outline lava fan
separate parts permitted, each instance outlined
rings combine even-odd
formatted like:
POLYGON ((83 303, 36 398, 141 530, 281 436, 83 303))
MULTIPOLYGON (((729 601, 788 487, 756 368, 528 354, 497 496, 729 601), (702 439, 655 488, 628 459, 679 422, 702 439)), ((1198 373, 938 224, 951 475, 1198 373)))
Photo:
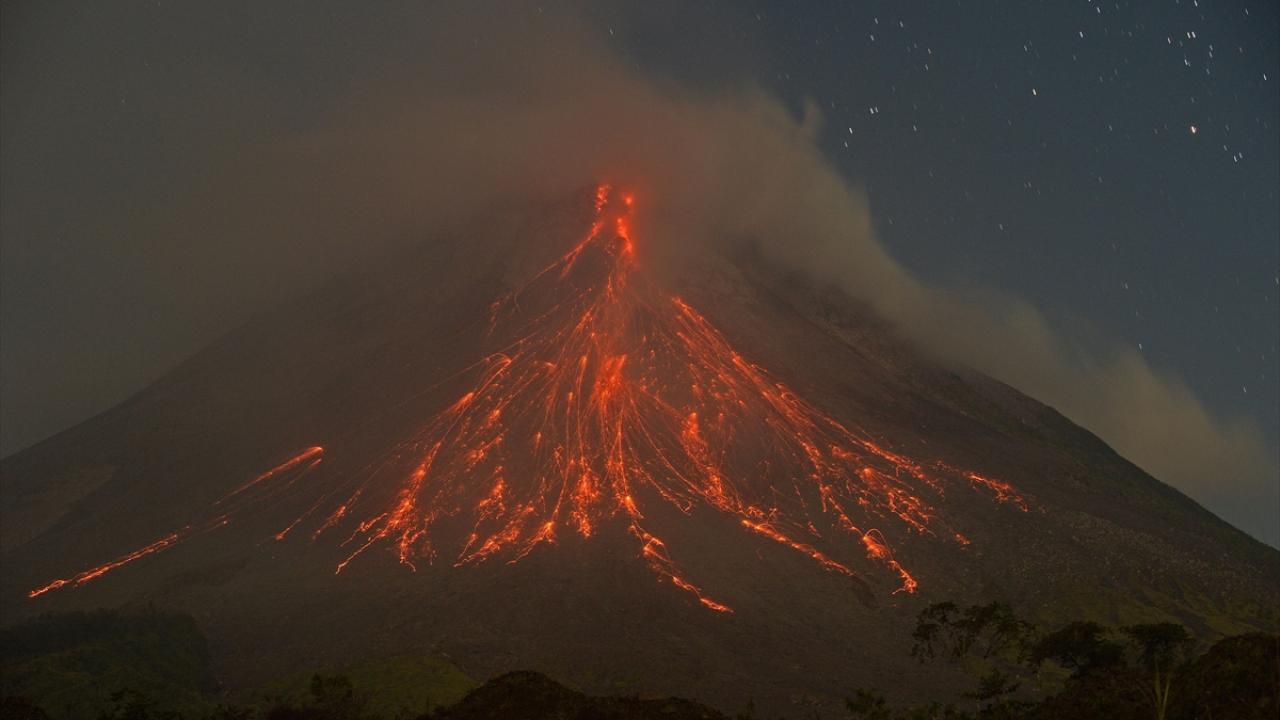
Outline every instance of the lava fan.
MULTIPOLYGON (((977 492, 1024 512, 1028 503, 1009 484, 932 459, 906 458, 859 428, 837 420, 739 352, 706 317, 642 272, 632 231, 633 198, 601 185, 590 230, 566 254, 490 307, 489 354, 464 372, 469 388, 362 472, 326 480, 273 538, 335 543, 345 549, 336 573, 369 552, 390 552, 410 569, 426 561, 464 566, 494 560, 513 562, 571 539, 587 541, 601 533, 622 533, 632 538, 637 556, 659 579, 687 592, 712 611, 731 612, 714 591, 680 569, 677 552, 650 522, 654 512, 711 513, 730 519, 743 533, 780 544, 807 557, 824 571, 846 574, 889 572, 902 592, 914 592, 918 584, 910 569, 898 563, 886 539, 886 526, 949 543, 969 544, 939 509, 947 492, 977 492)), ((230 518, 290 489, 322 463, 326 451, 318 444, 236 487, 213 507, 206 521, 176 530, 132 553, 30 591, 30 597, 92 581, 105 573, 226 525, 230 518)))

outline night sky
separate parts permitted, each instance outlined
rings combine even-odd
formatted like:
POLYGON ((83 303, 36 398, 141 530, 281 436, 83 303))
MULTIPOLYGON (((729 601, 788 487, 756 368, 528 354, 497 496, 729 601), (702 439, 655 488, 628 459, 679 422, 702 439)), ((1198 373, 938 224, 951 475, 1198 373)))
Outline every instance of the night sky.
MULTIPOLYGON (((819 147, 841 173, 867 193, 877 235, 889 253, 913 273, 934 284, 989 287, 1029 300, 1083 353, 1117 344, 1138 350, 1156 371, 1180 378, 1215 417, 1241 419, 1259 428, 1273 457, 1280 451, 1280 152, 1279 17, 1275 3, 1169 1, 1143 3, 1046 2, 658 3, 635 7, 589 3, 579 10, 602 41, 643 74, 708 91, 751 82, 773 93, 797 114, 810 102, 822 113, 819 147)), ((412 39, 387 11, 367 21, 352 11, 283 6, 263 13, 208 11, 193 20, 165 7, 125 11, 20 6, 6 10, 3 34, 3 380, 2 453, 11 453, 116 403, 263 305, 298 288, 256 289, 224 298, 211 281, 196 280, 188 258, 155 253, 131 240, 101 241, 103 217, 119 214, 144 189, 161 205, 200 172, 192 168, 210 147, 240 149, 267 134, 312 127, 334 102, 327 88, 359 85, 362 71, 412 52, 412 39)))
POLYGON ((1055 320, 1075 327, 1083 344, 1096 332, 1138 348, 1154 366, 1178 373, 1211 408, 1225 414, 1245 414, 1261 423, 1273 443, 1280 429, 1277 341, 1280 336, 1280 88, 1277 84, 1280 20, 1274 3, 1171 2, 993 2, 705 3, 685 25, 664 23, 665 12, 641 13, 640 30, 622 20, 612 31, 620 48, 689 82, 706 82, 709 75, 743 73, 795 103, 813 98, 826 116, 822 142, 834 163, 868 191, 879 235, 895 257, 925 277, 942 281, 981 282, 1027 297, 1055 320))

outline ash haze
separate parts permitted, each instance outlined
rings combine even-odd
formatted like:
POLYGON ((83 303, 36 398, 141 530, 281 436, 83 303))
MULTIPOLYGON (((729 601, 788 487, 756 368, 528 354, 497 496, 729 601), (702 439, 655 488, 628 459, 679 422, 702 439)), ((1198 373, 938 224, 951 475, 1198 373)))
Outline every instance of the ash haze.
MULTIPOLYGON (((1188 346, 1155 362, 1098 316, 1058 303, 1051 317, 1012 280, 951 273, 897 259, 876 209, 877 195, 853 157, 834 155, 832 138, 856 135, 820 86, 780 88, 770 63, 793 64, 786 52, 751 49, 716 26, 766 22, 768 10, 663 8, 688 20, 674 36, 652 43, 656 11, 611 7, 504 6, 466 12, 404 4, 369 8, 343 3, 169 7, 52 6, 33 3, 6 6, 3 22, 0 252, 3 260, 0 448, 6 455, 112 406, 256 311, 396 245, 463 230, 508 203, 558 199, 604 176, 629 183, 642 198, 644 237, 667 244, 751 242, 775 261, 859 297, 932 352, 1005 380, 1093 431, 1137 464, 1269 544, 1280 542, 1275 397, 1275 250, 1223 237, 1223 253, 1238 252, 1264 279, 1248 341, 1263 349, 1263 379, 1243 381, 1262 402, 1226 397, 1200 349, 1206 340, 1189 332, 1170 341, 1188 346), (671 67, 705 39, 694 69, 671 67)), ((847 32, 885 43, 907 27, 886 16, 848 20, 847 32)), ((1246 212, 1263 231, 1276 227, 1276 187, 1259 187, 1246 212)), ((928 214, 940 198, 925 189, 892 197, 901 212, 928 214)), ((1276 75, 1271 74, 1257 104, 1274 134, 1276 75)), ((911 165, 929 161, 902 143, 900 186, 911 165)), ((1276 164, 1275 142, 1267 139, 1252 162, 1276 164)), ((990 178, 951 172, 955 182, 980 189, 990 178)), ((1259 53, 1274 64, 1275 46, 1251 37, 1259 53)), ((1025 222, 1023 242, 1035 250, 1037 226, 1025 222)), ((934 242, 944 247, 955 240, 934 227, 934 242)), ((875 96, 857 112, 880 115, 875 96)), ((1045 268, 1042 283, 1054 286, 1056 268, 1045 268)), ((1093 273, 1096 283, 1114 277, 1106 267, 1093 273)))

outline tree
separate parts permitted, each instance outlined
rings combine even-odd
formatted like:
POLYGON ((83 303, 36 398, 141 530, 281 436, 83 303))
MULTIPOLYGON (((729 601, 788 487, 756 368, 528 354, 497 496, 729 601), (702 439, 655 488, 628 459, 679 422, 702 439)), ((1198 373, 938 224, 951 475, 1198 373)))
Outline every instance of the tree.
POLYGON ((110 710, 104 710, 99 715, 99 720, 181 720, 181 716, 176 712, 169 710, 157 711, 151 698, 145 693, 131 689, 125 689, 112 693, 111 698, 112 706, 110 710))
POLYGON ((978 686, 974 691, 965 694, 965 696, 978 701, 980 711, 1004 704, 1006 698, 1017 690, 1021 684, 1017 679, 994 668, 980 679, 978 686))
POLYGON ((986 605, 974 605, 967 608, 956 624, 959 629, 960 649, 963 653, 974 653, 985 659, 996 656, 1017 645, 1029 633, 1030 625, 1018 619, 1010 606, 1003 603, 993 602, 986 605))
POLYGON ((49 720, 49 715, 42 709, 23 698, 14 696, 6 696, 0 699, 0 718, 7 720, 49 720))
POLYGON ((1107 630, 1095 622, 1076 621, 1042 637, 1031 647, 1029 662, 1036 668, 1048 659, 1073 672, 1073 676, 1080 677, 1124 664, 1124 648, 1119 644, 1106 638, 1107 630))
POLYGON ((914 642, 911 652, 912 656, 923 661, 934 658, 938 653, 952 654, 950 639, 952 632, 951 618, 958 612, 958 606, 953 602, 948 601, 933 604, 921 611, 917 617, 917 625, 912 635, 914 642))
POLYGON ((207 717, 206 720, 251 720, 255 715, 253 708, 219 704, 214 708, 207 717))
POLYGON ((883 695, 875 691, 857 688, 853 698, 846 700, 846 706, 851 716, 860 720, 892 720, 892 714, 883 695))
POLYGON ((929 606, 919 614, 913 636, 912 655, 923 661, 942 655, 956 662, 968 654, 985 660, 994 658, 1019 645, 1029 635, 1030 625, 1017 617, 1009 605, 997 602, 960 609, 954 602, 941 602, 929 606))
POLYGON ((1137 665, 1148 673, 1149 685, 1143 685, 1144 693, 1152 704, 1155 720, 1166 720, 1171 690, 1175 675, 1187 662, 1195 644, 1185 627, 1176 623, 1155 623, 1129 626, 1121 629, 1136 648, 1137 665))
POLYGON ((1171 701, 1170 715, 1185 718, 1232 718, 1236 720, 1274 720, 1280 716, 1280 635, 1254 632, 1221 640, 1182 669, 1178 683, 1179 691, 1171 701))
POLYGON ((357 693, 349 679, 343 675, 326 675, 317 673, 312 676, 309 687, 310 702, 303 705, 297 705, 285 703, 279 704, 267 712, 267 720, 357 720, 366 717, 368 698, 363 694, 357 693))
POLYGON ((314 674, 311 680, 310 692, 316 707, 321 711, 322 717, 332 720, 353 720, 364 716, 368 701, 367 697, 356 692, 350 680, 344 675, 331 675, 314 674))

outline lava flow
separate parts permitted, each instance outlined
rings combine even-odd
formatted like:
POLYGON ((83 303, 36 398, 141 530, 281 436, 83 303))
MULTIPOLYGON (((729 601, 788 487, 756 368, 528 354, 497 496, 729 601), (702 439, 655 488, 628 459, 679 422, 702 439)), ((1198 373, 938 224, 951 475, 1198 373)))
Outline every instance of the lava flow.
POLYGON ((853 536, 868 557, 897 574, 901 591, 914 592, 917 580, 895 560, 881 531, 865 526, 870 521, 894 521, 925 534, 940 523, 922 494, 941 496, 943 482, 953 481, 991 492, 997 501, 1026 505, 1008 484, 934 463, 929 468, 881 447, 800 398, 770 374, 740 355, 717 329, 688 303, 647 283, 638 270, 632 233, 633 199, 601 185, 596 194, 596 217, 587 236, 523 287, 493 305, 491 336, 512 340, 484 362, 474 386, 433 419, 395 454, 417 458, 395 493, 372 513, 352 511, 385 483, 377 476, 365 479, 321 526, 322 531, 349 516, 362 517, 343 541, 352 550, 337 570, 375 546, 388 545, 407 566, 447 551, 456 566, 501 556, 513 562, 567 534, 589 538, 606 526, 624 527, 640 546, 640 555, 654 572, 716 611, 729 611, 682 574, 665 542, 648 525, 646 514, 663 504, 688 516, 704 508, 733 519, 739 527, 804 554, 828 570, 853 575, 850 567, 818 548, 832 532, 853 536), (460 515, 470 527, 450 549, 436 527, 460 515))
MULTIPOLYGON (((339 480, 274 537, 281 541, 301 524, 312 538, 334 536, 346 550, 336 572, 371 550, 385 546, 408 567, 443 556, 458 567, 497 558, 516 563, 540 546, 617 530, 629 534, 648 569, 716 612, 732 611, 688 578, 655 528, 655 515, 672 515, 721 521, 802 554, 828 571, 853 576, 848 547, 895 577, 899 592, 915 592, 918 580, 895 557, 881 529, 889 526, 965 545, 970 541, 947 525, 933 505, 951 484, 968 488, 1025 511, 1025 500, 1007 483, 938 462, 919 462, 890 450, 799 397, 769 372, 740 355, 717 328, 682 298, 663 292, 640 272, 632 232, 634 200, 603 185, 597 189, 594 220, 587 235, 567 253, 492 307, 490 337, 500 348, 475 367, 473 385, 388 453, 379 470, 339 480)), ((319 460, 321 449, 314 448, 230 493, 267 492, 286 475, 319 460)), ((165 538, 123 560, 168 548, 165 538)), ((47 591, 73 581, 57 581, 31 595, 47 591)))
POLYGON ((142 547, 108 562, 85 570, 69 578, 57 579, 29 592, 27 597, 34 598, 64 587, 78 587, 101 577, 109 572, 147 556, 161 552, 198 535, 226 526, 236 511, 254 508, 262 502, 277 495, 314 469, 323 459, 323 448, 316 446, 304 450, 282 463, 256 476, 233 490, 215 503, 214 507, 224 511, 198 524, 186 526, 142 547))

